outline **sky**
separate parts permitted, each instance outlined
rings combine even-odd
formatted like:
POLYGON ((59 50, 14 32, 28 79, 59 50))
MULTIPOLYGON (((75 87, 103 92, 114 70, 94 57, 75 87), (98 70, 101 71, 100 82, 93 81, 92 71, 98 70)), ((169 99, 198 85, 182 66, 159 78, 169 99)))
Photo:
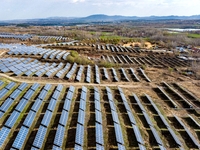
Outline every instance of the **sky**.
POLYGON ((177 15, 181 16, 200 15, 200 0, 0 0, 0 20, 26 19, 40 18, 55 17, 84 17, 95 14, 117 15, 130 16, 153 16, 151 15, 160 16, 177 15))

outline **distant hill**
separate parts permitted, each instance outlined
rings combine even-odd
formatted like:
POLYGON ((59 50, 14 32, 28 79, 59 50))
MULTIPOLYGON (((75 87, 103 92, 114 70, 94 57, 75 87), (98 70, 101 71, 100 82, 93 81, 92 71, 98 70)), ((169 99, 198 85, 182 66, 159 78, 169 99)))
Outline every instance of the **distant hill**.
POLYGON ((14 20, 10 20, 0 21, 0 25, 15 24, 21 24, 40 25, 69 25, 85 23, 96 22, 111 22, 120 21, 145 20, 200 20, 200 15, 186 16, 150 16, 146 17, 128 16, 122 16, 118 15, 110 16, 102 14, 96 14, 94 15, 93 15, 85 17, 53 17, 37 19, 30 19, 14 20))

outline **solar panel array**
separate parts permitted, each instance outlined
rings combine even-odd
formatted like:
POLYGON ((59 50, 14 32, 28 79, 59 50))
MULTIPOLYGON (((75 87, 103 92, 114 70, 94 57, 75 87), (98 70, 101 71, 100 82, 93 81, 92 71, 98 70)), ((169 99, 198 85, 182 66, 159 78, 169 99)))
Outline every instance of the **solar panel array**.
POLYGON ((86 81, 88 83, 92 82, 91 81, 91 66, 89 64, 87 67, 86 81))
POLYGON ((84 139, 84 128, 85 114, 87 94, 87 88, 83 86, 82 89, 81 96, 80 100, 79 107, 78 117, 76 130, 75 143, 75 148, 77 144, 78 145, 80 146, 78 147, 82 147, 84 143, 83 141, 84 139))
POLYGON ((67 73, 66 78, 69 79, 71 78, 75 71, 76 71, 77 65, 78 64, 74 63, 70 71, 67 73))
POLYGON ((135 119, 133 115, 127 100, 122 89, 119 87, 118 88, 119 92, 124 105, 126 109, 126 111, 130 120, 130 121, 132 125, 133 130, 135 134, 136 139, 138 143, 138 146, 143 148, 140 149, 142 150, 143 149, 145 149, 145 144, 140 132, 139 128, 138 127, 135 119))
POLYGON ((84 69, 84 66, 82 64, 79 68, 79 70, 76 77, 76 80, 80 82, 81 81, 81 77, 84 69))
POLYGON ((94 92, 95 108, 95 119, 96 117, 95 129, 96 135, 95 133, 96 137, 96 147, 99 149, 103 150, 104 148, 104 137, 103 135, 104 131, 103 133, 102 118, 102 114, 101 107, 100 96, 98 88, 94 87, 94 92))
POLYGON ((100 84, 100 79, 99 68, 96 64, 95 67, 95 76, 96 78, 95 79, 96 83, 100 84))
POLYGON ((116 137, 117 145, 118 143, 118 149, 120 146, 120 149, 125 149, 123 136, 120 123, 118 117, 115 104, 113 98, 112 93, 109 87, 106 87, 106 89, 108 97, 109 103, 111 110, 112 117, 114 125, 116 137))

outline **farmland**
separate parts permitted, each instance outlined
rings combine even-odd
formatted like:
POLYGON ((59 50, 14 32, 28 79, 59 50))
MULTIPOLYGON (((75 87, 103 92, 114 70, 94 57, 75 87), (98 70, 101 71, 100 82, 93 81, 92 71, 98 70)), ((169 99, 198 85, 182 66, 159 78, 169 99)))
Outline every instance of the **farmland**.
MULTIPOLYGON (((101 39, 89 39, 75 40, 71 37, 50 35, 25 35, 12 33, 12 34, 1 34, 0 39, 6 43, 0 43, 0 149, 41 149, 45 150, 50 149, 82 150, 83 149, 118 150, 131 149, 135 150, 154 149, 152 150, 165 149, 173 150, 180 149, 192 149, 196 150, 200 148, 200 92, 198 71, 192 71, 194 63, 198 63, 198 57, 190 58, 194 55, 179 55, 174 51, 165 48, 161 49, 146 48, 129 44, 123 43, 115 44, 116 40, 112 43, 102 42, 101 39), (33 44, 34 39, 37 39, 37 43, 33 44), (90 41, 97 41, 95 44, 90 41), (187 74, 189 71, 191 75, 187 74)), ((119 38, 122 36, 109 36, 105 31, 101 38, 104 39, 108 38, 112 39, 119 38)), ((91 35, 96 33, 90 31, 91 35)))

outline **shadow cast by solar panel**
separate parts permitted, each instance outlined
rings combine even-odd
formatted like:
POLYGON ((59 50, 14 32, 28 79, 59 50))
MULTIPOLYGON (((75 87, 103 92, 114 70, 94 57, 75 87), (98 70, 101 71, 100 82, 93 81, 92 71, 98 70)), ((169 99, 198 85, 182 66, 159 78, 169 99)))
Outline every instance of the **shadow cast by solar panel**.
POLYGON ((170 124, 171 124, 177 129, 184 129, 181 125, 176 119, 175 117, 168 117, 169 122, 170 120, 170 124))
POLYGON ((123 102, 120 95, 118 90, 116 89, 112 90, 114 91, 113 97, 114 96, 113 98, 117 100, 117 102, 123 103, 123 102))
POLYGON ((141 123, 145 128, 149 128, 149 125, 147 121, 144 116, 145 115, 138 115, 139 118, 141 123))
POLYGON ((163 100, 170 108, 174 108, 174 107, 173 103, 169 100, 167 98, 163 93, 162 94, 158 88, 153 88, 153 90, 161 100, 163 100))
POLYGON ((153 116, 153 117, 156 122, 157 126, 161 129, 167 129, 165 125, 159 116, 153 116))
POLYGON ((96 137, 95 132, 95 127, 91 127, 87 128, 87 147, 95 147, 96 145, 96 140, 95 142, 96 137))
POLYGON ((158 146, 157 142, 151 130, 148 129, 147 131, 148 135, 147 137, 148 137, 149 144, 151 147, 156 146, 158 146))
POLYGON ((188 148, 198 148, 194 143, 186 132, 187 131, 179 131, 179 132, 181 136, 185 142, 185 144, 186 144, 188 148))
POLYGON ((134 128, 126 128, 127 135, 128 139, 128 145, 129 143, 128 147, 133 148, 134 147, 138 147, 138 143, 134 132, 133 129, 134 128))
POLYGON ((161 132, 163 136, 166 140, 165 141, 165 145, 167 145, 167 147, 172 148, 178 148, 178 146, 174 140, 174 139, 171 135, 169 131, 166 131, 162 130, 161 132))
POLYGON ((67 136, 65 148, 74 148, 75 142, 76 129, 74 128, 69 128, 67 134, 67 136))
POLYGON ((196 130, 200 129, 200 128, 191 118, 187 117, 188 118, 183 118, 190 127, 194 129, 198 129, 196 130))
POLYGON ((158 115, 157 111, 155 109, 152 105, 146 105, 146 107, 149 111, 147 112, 150 112, 155 115, 158 115))
POLYGON ((110 147, 115 146, 117 146, 116 136, 114 127, 108 127, 108 144, 110 147))
POLYGON ((132 107, 134 112, 137 113, 142 113, 142 111, 138 105, 137 104, 133 104, 131 105, 132 107))
POLYGON ((33 143, 37 133, 38 129, 36 130, 32 130, 32 131, 26 143, 25 144, 25 148, 23 148, 28 150, 29 148, 30 150, 33 143))
POLYGON ((45 143, 44 149, 47 150, 48 149, 52 149, 54 141, 54 140, 56 133, 56 129, 52 129, 49 131, 48 138, 46 135, 46 139, 47 139, 45 143))

